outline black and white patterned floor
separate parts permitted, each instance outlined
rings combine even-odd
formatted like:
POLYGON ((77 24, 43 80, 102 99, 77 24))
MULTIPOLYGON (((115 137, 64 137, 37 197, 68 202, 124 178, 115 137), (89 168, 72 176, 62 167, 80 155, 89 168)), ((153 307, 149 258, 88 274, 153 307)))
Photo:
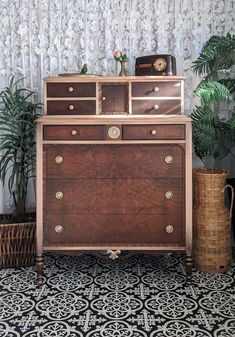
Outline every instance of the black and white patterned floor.
POLYGON ((185 278, 184 259, 183 255, 170 254, 163 256, 140 255, 124 256, 119 260, 113 261, 105 257, 92 255, 68 256, 47 254, 46 258, 45 279, 44 284, 38 288, 34 285, 36 275, 34 267, 30 267, 18 269, 4 269, 0 271, 0 337, 148 337, 235 337, 235 266, 225 274, 210 274, 193 271, 192 285, 185 285, 185 278))

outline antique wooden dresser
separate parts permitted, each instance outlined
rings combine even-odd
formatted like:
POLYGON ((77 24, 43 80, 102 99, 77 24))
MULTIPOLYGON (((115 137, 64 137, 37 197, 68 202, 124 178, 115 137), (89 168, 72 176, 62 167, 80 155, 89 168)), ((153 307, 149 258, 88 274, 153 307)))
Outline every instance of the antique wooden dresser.
POLYGON ((42 284, 43 258, 43 251, 107 251, 113 259, 123 250, 170 252, 175 251, 186 251, 186 274, 190 279, 192 260, 192 163, 191 120, 184 115, 184 78, 176 76, 156 77, 65 77, 45 78, 44 83, 45 93, 44 116, 37 121, 37 256, 36 263, 38 275, 38 284, 42 284))

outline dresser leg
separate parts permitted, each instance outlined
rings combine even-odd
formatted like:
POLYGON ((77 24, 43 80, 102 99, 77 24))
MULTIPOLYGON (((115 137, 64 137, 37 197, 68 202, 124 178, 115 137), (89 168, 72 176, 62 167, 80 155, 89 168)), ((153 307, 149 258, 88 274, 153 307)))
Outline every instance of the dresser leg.
POLYGON ((192 256, 190 255, 186 255, 186 281, 187 283, 191 283, 192 273, 192 256))
POLYGON ((43 255, 38 255, 36 258, 36 266, 37 274, 37 278, 36 282, 37 286, 41 286, 43 282, 43 274, 44 260, 42 256, 43 255))

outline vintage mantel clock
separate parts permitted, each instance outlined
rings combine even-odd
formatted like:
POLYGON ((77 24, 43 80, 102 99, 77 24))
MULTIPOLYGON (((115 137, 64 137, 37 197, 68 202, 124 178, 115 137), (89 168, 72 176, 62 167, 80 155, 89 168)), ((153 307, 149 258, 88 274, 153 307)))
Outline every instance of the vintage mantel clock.
POLYGON ((140 76, 150 75, 157 76, 163 76, 176 75, 176 61, 174 56, 166 54, 160 54, 158 55, 154 55, 138 57, 136 60, 135 73, 135 75, 140 76))

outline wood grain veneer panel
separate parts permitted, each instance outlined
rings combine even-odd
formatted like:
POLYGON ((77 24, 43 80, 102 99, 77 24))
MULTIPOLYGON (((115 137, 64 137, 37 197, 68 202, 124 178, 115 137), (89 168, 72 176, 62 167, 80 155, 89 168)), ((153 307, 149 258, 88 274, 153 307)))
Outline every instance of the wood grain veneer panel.
POLYGON ((43 129, 43 136, 44 140, 104 140, 105 138, 105 126, 103 125, 96 125, 98 126, 92 125, 46 125, 43 129), (74 135, 74 131, 76 132, 74 135))
POLYGON ((156 81, 154 82, 139 83, 133 82, 132 85, 132 96, 137 97, 145 97, 143 96, 150 97, 180 97, 181 95, 181 81, 161 82, 156 81))
POLYGON ((56 179, 61 178, 170 178, 182 178, 184 175, 184 150, 182 146, 176 145, 164 145, 159 144, 155 145, 149 144, 145 145, 141 144, 125 145, 120 144, 112 145, 86 145, 79 144, 77 145, 44 145, 46 160, 45 162, 47 178, 52 178, 56 179), (58 156, 63 156, 63 163, 58 165, 54 159, 58 156), (173 161, 169 165, 165 161, 165 157, 168 155, 172 156, 173 161))
POLYGON ((50 115, 95 115, 96 113, 96 101, 94 100, 55 100, 49 100, 51 101, 47 101, 47 114, 50 115), (70 106, 74 106, 72 110, 69 109, 70 106))
POLYGON ((73 82, 59 83, 53 82, 55 83, 47 83, 47 96, 50 97, 95 97, 96 95, 96 84, 94 83, 79 83, 73 82))
POLYGON ((184 245, 184 227, 182 221, 182 216, 173 214, 154 215, 152 214, 128 214, 124 215, 120 214, 65 214, 58 215, 54 214, 50 214, 46 216, 45 225, 45 235, 44 239, 50 243, 73 244, 88 244, 92 245, 113 244, 124 244, 128 245, 135 244, 145 245, 143 244, 157 245, 161 244, 163 246, 169 244, 175 244, 180 246, 184 245), (165 229, 167 224, 172 224, 174 228, 173 233, 166 233, 165 229), (63 226, 63 233, 55 233, 55 226, 59 224, 63 226))
POLYGON ((133 98, 132 103, 132 114, 135 115, 140 115, 138 114, 145 115, 153 115, 151 114, 160 115, 169 115, 180 114, 181 112, 181 100, 160 100, 162 99, 156 100, 143 100, 145 99, 135 100, 133 98), (158 108, 156 109, 154 108, 157 104, 158 108))
POLYGON ((140 139, 140 140, 144 139, 165 140, 176 139, 181 140, 185 139, 185 125, 168 125, 154 124, 151 124, 147 125, 123 125, 123 139, 135 140, 140 139), (152 134, 153 129, 154 130, 154 134, 152 134))
POLYGON ((51 179, 46 181, 46 212, 55 213, 107 214, 144 214, 177 213, 182 211, 182 202, 184 193, 183 188, 183 184, 181 179, 129 179, 51 179), (63 192, 63 199, 58 200, 55 195, 59 191, 63 192), (172 199, 166 199, 165 194, 169 191, 173 193, 172 199))
POLYGON ((101 114, 112 113, 112 112, 119 113, 128 112, 128 88, 127 84, 102 84, 100 88, 101 88, 101 114))

